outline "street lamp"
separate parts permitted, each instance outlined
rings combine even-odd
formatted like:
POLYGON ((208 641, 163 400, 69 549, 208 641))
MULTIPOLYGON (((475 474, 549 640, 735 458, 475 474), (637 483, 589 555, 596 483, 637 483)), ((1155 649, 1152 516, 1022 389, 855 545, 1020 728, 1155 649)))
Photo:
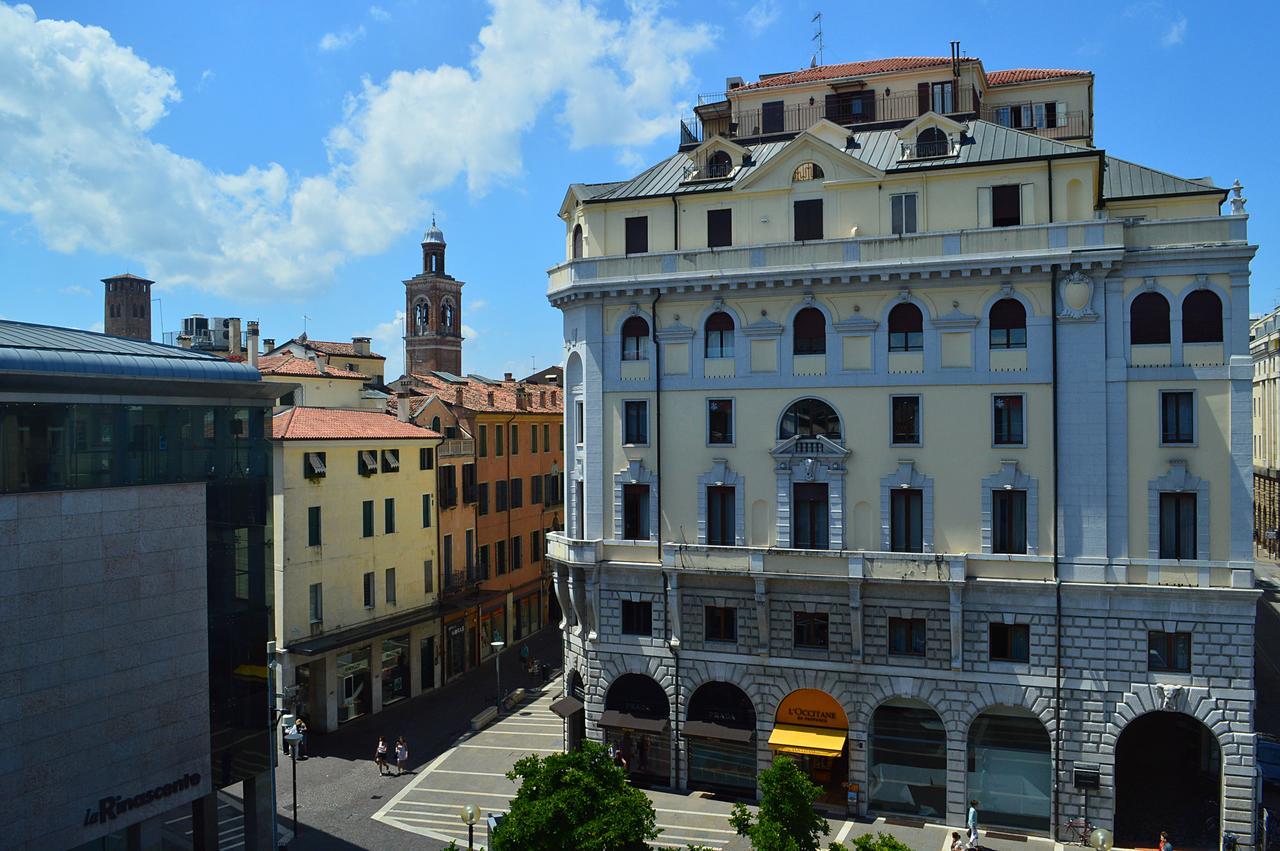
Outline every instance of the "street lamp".
POLYGON ((1097 851, 1111 851, 1114 840, 1111 832, 1104 828, 1095 828, 1089 836, 1089 845, 1097 851))
POLYGON ((299 833, 297 810, 298 803, 297 790, 297 776, 296 772, 297 756, 300 745, 304 738, 303 734, 294 731, 284 736, 285 741, 290 743, 291 760, 293 765, 292 779, 293 803, 293 830, 295 837, 299 833))
POLYGON ((498 692, 498 697, 497 708, 500 716, 502 707, 502 695, 500 671, 500 654, 505 642, 500 639, 489 642, 495 653, 495 661, 498 692))
POLYGON ((473 851, 474 830, 474 826, 478 820, 480 815, 479 809, 473 804, 467 804, 462 808, 460 816, 462 820, 468 827, 468 851, 473 851))

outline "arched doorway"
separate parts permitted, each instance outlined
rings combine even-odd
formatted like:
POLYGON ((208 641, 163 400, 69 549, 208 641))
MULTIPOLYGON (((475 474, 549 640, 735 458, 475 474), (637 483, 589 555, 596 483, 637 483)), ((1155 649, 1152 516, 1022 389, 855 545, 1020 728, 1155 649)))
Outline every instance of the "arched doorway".
POLYGON ((570 670, 567 676, 564 695, 550 705, 550 710, 565 720, 565 751, 577 751, 585 737, 585 690, 582 679, 577 670, 570 670))
POLYGON ((1211 731, 1197 719, 1181 713, 1158 711, 1145 714, 1131 721, 1120 734, 1115 747, 1115 839, 1118 846, 1154 845, 1161 831, 1167 831, 1176 848, 1218 848, 1222 767, 1220 748, 1211 731))
POLYGON ((1038 717, 1027 710, 1001 707, 986 710, 974 719, 969 729, 967 749, 967 800, 976 798, 980 801, 983 822, 992 825, 1039 832, 1049 832, 1052 803, 1052 760, 1049 734, 1038 717))
POLYGON ((947 815, 947 750, 946 733, 941 718, 929 705, 917 700, 894 698, 880 705, 873 714, 871 721, 869 770, 868 779, 870 809, 880 812, 941 818, 947 815))
POLYGON ((819 803, 844 807, 846 800, 846 785, 848 776, 848 721, 846 713, 837 701, 825 692, 815 689, 799 689, 787 695, 779 705, 769 743, 770 748, 794 758, 811 780, 824 790, 819 803))
POLYGON ((670 782, 670 735, 669 731, 670 703, 661 685, 647 675, 630 673, 618 677, 609 687, 599 725, 603 729, 606 742, 621 753, 634 782, 667 786, 670 782))
POLYGON ((686 722, 682 730, 686 739, 688 755, 688 788, 753 795, 756 788, 755 712, 750 699, 742 689, 730 683, 714 681, 699 686, 689 698, 686 722))

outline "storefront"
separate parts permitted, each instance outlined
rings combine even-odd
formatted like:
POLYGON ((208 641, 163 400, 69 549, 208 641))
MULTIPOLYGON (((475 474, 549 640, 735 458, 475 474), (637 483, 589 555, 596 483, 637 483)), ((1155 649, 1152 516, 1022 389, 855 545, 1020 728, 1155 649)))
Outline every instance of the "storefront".
POLYGON ((507 642, 506 623, 506 600, 504 595, 495 600, 485 603, 480 619, 480 646, 479 650, 481 659, 488 659, 495 652, 491 642, 498 641, 507 642))
POLYGON ((342 724, 371 712, 371 700, 370 649, 365 647, 350 652, 339 654, 336 660, 338 685, 339 689, 337 722, 342 724))
POLYGON ((478 663, 478 613, 473 609, 458 613, 444 623, 445 657, 445 680, 452 680, 478 663))
POLYGON ((754 796, 756 785, 755 713, 749 697, 737 686, 724 682, 708 682, 696 689, 689 699, 687 717, 682 732, 686 740, 689 788, 743 795, 754 796))
POLYGON ((383 639, 381 643, 381 672, 382 704, 384 708, 393 703, 406 699, 410 696, 409 635, 405 634, 383 639))
POLYGON ((542 617, 541 600, 541 592, 537 588, 515 599, 514 606, 513 640, 517 641, 527 637, 538 630, 541 626, 542 617))
POLYGON ((945 730, 938 714, 926 704, 914 700, 893 699, 881 705, 873 713, 871 726, 869 776, 870 807, 875 811, 939 819, 947 816, 947 747, 945 730))
POLYGON ((606 742, 621 753, 634 783, 665 786, 670 783, 670 759, 671 739, 669 730, 670 708, 666 693, 655 680, 643 674, 624 674, 610 686, 605 699, 605 709, 599 720, 606 742))
POLYGON ((789 694, 780 704, 775 717, 775 724, 769 740, 770 749, 793 757, 809 778, 824 790, 818 803, 843 807, 847 801, 848 755, 848 722, 846 714, 837 701, 826 693, 815 689, 800 689, 789 694))

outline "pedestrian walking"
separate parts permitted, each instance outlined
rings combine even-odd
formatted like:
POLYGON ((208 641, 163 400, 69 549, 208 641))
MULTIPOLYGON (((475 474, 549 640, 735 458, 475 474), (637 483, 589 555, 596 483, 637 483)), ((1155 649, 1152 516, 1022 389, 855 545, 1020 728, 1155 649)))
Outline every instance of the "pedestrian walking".
POLYGON ((388 747, 386 743, 385 738, 380 736, 377 745, 375 752, 375 763, 378 767, 380 776, 390 773, 389 772, 387 760, 388 747))
POLYGON ((397 739, 395 751, 397 766, 397 776, 404 775, 409 755, 406 739, 402 736, 397 739))
POLYGON ((1170 841, 1168 833, 1161 830, 1158 851, 1174 851, 1174 847, 1170 841))
POLYGON ((967 841, 965 848, 971 851, 980 847, 978 843, 978 809, 979 803, 978 799, 972 799, 968 810, 967 819, 967 830, 968 834, 967 841))

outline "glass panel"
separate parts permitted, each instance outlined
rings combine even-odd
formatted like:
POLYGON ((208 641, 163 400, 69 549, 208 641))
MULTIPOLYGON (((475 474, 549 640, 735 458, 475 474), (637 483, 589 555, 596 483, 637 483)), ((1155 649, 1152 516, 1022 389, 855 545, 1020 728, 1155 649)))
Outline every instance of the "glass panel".
POLYGON ((384 707, 408 697, 410 688, 409 677, 409 635, 405 634, 382 640, 381 670, 382 702, 384 707))
POLYGON ((336 661, 337 677, 339 686, 338 703, 338 722, 341 724, 371 712, 370 648, 366 647, 359 650, 338 655, 336 661))
POLYGON ((984 713, 970 727, 967 758, 968 798, 977 798, 980 803, 983 823, 1025 830, 1044 831, 1049 830, 1052 788, 1052 771, 1049 736, 1041 722, 1036 718, 984 713))
POLYGON ((872 719, 869 773, 869 802, 873 810, 919 816, 942 817, 946 815, 946 736, 940 718, 929 708, 882 704, 875 712, 872 719))

